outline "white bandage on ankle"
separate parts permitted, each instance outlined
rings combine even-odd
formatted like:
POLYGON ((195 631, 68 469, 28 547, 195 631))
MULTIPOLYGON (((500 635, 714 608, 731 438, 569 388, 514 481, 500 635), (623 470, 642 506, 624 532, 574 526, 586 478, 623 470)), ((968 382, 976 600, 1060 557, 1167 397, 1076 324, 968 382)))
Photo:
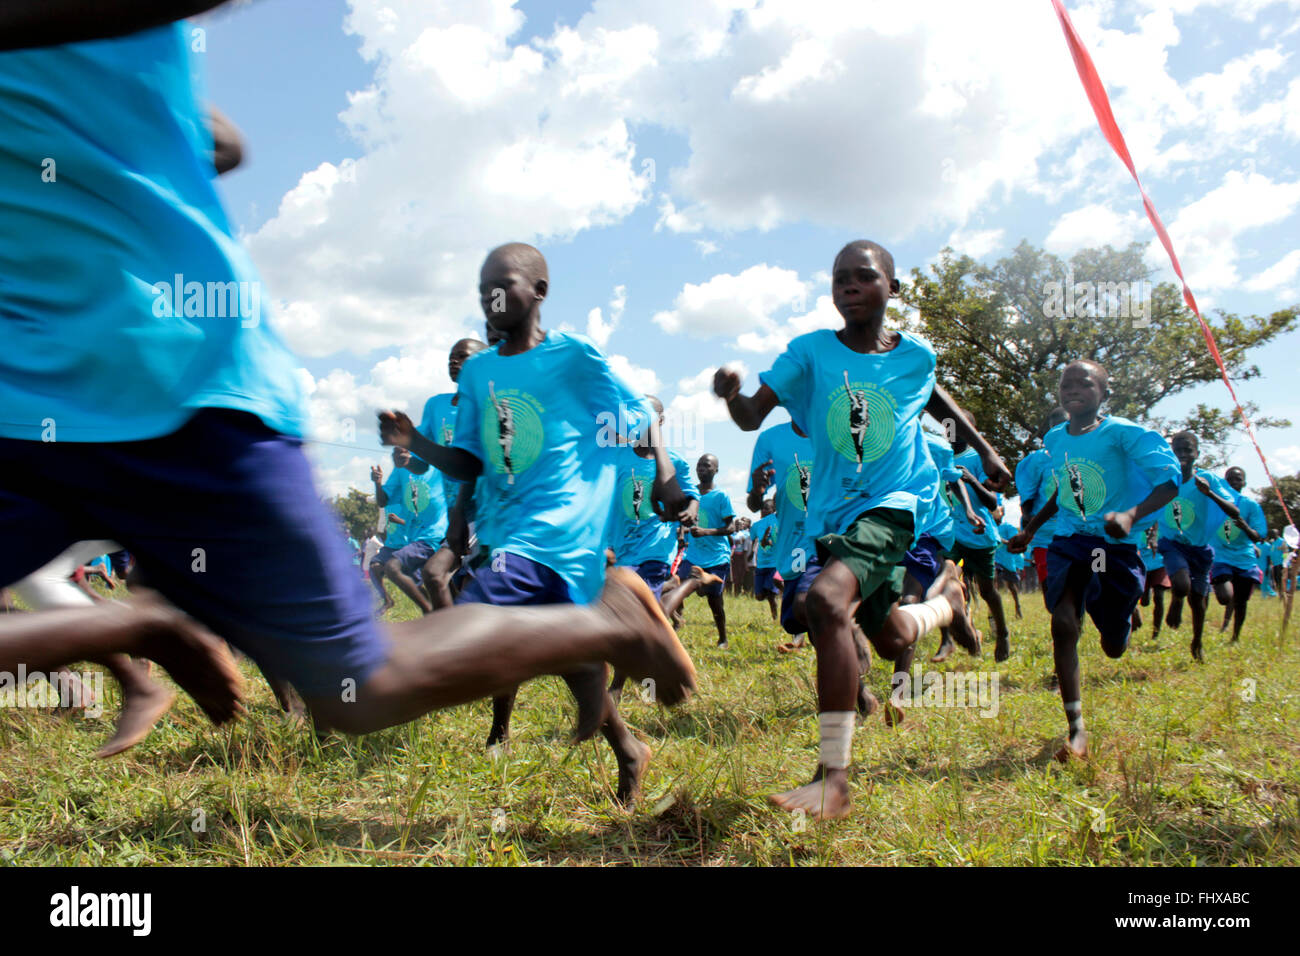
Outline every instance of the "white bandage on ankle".
POLYGON ((846 769, 851 761, 852 741, 856 716, 854 710, 843 712, 823 712, 818 714, 820 737, 820 763, 828 769, 846 769))
POLYGON ((936 597, 919 604, 900 605, 899 610, 909 616, 917 623, 919 630, 918 639, 937 627, 943 627, 951 624, 953 613, 951 605, 945 597, 936 597))
POLYGON ((1082 716, 1082 708, 1081 701, 1064 702, 1064 707, 1067 717, 1068 725, 1071 732, 1075 732, 1083 729, 1084 723, 1082 716))

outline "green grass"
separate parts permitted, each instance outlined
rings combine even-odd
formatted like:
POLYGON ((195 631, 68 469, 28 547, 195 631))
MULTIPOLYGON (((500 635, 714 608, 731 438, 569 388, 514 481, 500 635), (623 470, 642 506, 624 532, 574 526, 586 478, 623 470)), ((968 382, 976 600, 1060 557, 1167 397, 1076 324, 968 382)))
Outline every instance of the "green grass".
MULTIPOLYGON (((812 652, 783 657, 773 651, 780 632, 753 600, 728 598, 732 649, 719 652, 704 601, 691 598, 682 635, 701 672, 700 696, 670 713, 625 693, 622 713, 654 750, 643 804, 629 813, 613 804, 614 761, 603 741, 567 745, 574 710, 559 679, 536 680, 520 691, 510 755, 496 762, 483 751, 490 706, 484 701, 365 738, 316 741, 311 732, 285 724, 257 671, 249 668, 250 716, 231 730, 214 730, 186 697, 140 747, 105 763, 91 756, 109 732, 115 697, 104 718, 60 717, 28 709, 0 709, 0 864, 229 864, 940 864, 1300 864, 1300 636, 1279 644, 1280 603, 1256 598, 1239 646, 1217 635, 1218 609, 1212 606, 1205 665, 1193 664, 1187 651, 1190 624, 1152 644, 1147 626, 1121 661, 1106 660, 1090 626, 1081 642, 1085 714, 1094 746, 1090 762, 1061 767, 1051 759, 1065 728, 1059 698, 1045 683, 1052 666, 1046 616, 1036 593, 1024 599, 1026 620, 1013 623, 1013 658, 1001 667, 999 714, 985 719, 972 709, 910 708, 903 726, 890 731, 877 715, 857 729, 852 814, 845 821, 806 825, 768 805, 766 794, 805 782, 816 761, 816 729, 812 652)), ((942 670, 994 669, 991 656, 975 662, 959 652, 942 670)), ((888 671, 878 661, 870 680, 878 697, 888 694, 888 671)), ((414 617, 414 607, 402 604, 395 618, 414 617)))

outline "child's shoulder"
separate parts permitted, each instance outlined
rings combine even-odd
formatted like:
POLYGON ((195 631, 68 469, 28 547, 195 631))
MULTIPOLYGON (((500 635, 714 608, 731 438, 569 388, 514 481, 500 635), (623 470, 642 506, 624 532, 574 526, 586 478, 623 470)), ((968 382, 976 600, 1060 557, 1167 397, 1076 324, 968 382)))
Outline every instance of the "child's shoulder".
POLYGON ((894 329, 900 338, 898 345, 893 351, 896 353, 921 352, 932 360, 937 360, 934 348, 926 339, 915 333, 900 329, 894 329))

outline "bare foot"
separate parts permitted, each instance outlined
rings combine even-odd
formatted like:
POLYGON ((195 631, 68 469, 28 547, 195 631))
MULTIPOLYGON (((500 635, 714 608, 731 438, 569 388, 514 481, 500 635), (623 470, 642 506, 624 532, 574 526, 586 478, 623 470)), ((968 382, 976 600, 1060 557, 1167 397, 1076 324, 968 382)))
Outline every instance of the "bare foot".
POLYGON ((700 581, 702 587, 723 583, 723 578, 713 574, 698 566, 693 566, 691 572, 692 577, 700 581))
POLYGON ((851 808, 851 802, 846 771, 842 769, 825 771, 820 765, 812 782, 798 788, 769 796, 769 800, 779 807, 790 812, 801 811, 812 819, 834 819, 846 816, 851 808))
POLYGON ((137 686, 130 688, 123 686, 123 704, 113 737, 97 751, 96 758, 106 758, 123 752, 142 740, 174 703, 175 694, 146 677, 137 686))
POLYGON ((793 653, 798 651, 801 649, 801 645, 791 641, 787 641, 777 645, 776 649, 778 653, 785 654, 793 653))
POLYGON ((871 691, 864 684, 860 682, 857 694, 856 703, 856 708, 859 714, 863 717, 869 717, 875 713, 879 708, 879 701, 871 691))
POLYGON ((899 726, 904 722, 904 712, 892 699, 886 700, 885 711, 883 717, 886 726, 892 728, 899 726))
POLYGON ((1190 645, 1190 649, 1193 659, 1199 662, 1204 662, 1203 644, 1200 638, 1194 638, 1190 645))
POLYGON ((243 679, 224 642, 199 624, 152 593, 140 591, 128 602, 118 602, 131 612, 139 614, 149 624, 128 651, 135 656, 148 658, 160 664, 215 724, 220 725, 243 714, 243 679))
POLYGON ((995 662, 1002 662, 1007 660, 1010 655, 1009 634, 1001 634, 997 636, 995 646, 995 662))
POLYGON ((655 700, 669 706, 677 704, 696 690, 696 672, 692 662, 663 613, 653 593, 641 578, 631 569, 615 567, 608 570, 605 587, 596 606, 613 617, 625 634, 611 647, 610 662, 634 679, 651 678, 655 700))
POLYGON ((1067 763, 1071 758, 1080 759, 1088 759, 1088 735, 1083 729, 1070 734, 1065 743, 1057 752, 1055 756, 1060 763, 1067 763))
POLYGON ((948 629, 955 642, 973 656, 979 656, 981 652, 981 633, 973 627, 966 610, 966 593, 959 570, 953 562, 949 560, 944 562, 941 573, 925 594, 927 600, 939 596, 945 596, 953 610, 953 619, 948 629))
POLYGON ((1165 620, 1166 626, 1175 630, 1180 627, 1182 615, 1182 601, 1175 602, 1171 601, 1165 620))
POLYGON ((645 744, 639 741, 635 741, 636 754, 629 758, 622 755, 618 756, 618 784, 615 796, 619 803, 630 807, 640 800, 643 779, 651 756, 651 749, 645 744))
POLYGON ((941 643, 936 652, 929 661, 932 663, 941 663, 947 660, 951 655, 955 649, 955 645, 951 637, 947 628, 943 628, 941 643))

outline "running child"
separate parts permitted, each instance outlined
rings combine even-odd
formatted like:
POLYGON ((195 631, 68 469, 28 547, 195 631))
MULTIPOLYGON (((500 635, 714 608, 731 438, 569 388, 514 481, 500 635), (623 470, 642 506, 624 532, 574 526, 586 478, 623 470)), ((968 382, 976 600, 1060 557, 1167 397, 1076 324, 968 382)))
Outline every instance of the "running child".
POLYGON ((1171 437, 1169 444, 1182 469, 1178 496, 1166 506, 1160 517, 1160 538, 1158 543, 1171 583, 1171 600, 1165 623, 1174 630, 1180 626, 1184 599, 1191 609, 1193 636, 1190 648, 1193 660, 1203 660, 1203 633, 1215 551, 1211 541, 1224 522, 1231 520, 1253 540, 1257 533, 1241 519, 1239 510, 1232 500, 1233 491, 1222 479, 1208 471, 1194 467, 1199 451, 1199 440, 1192 432, 1182 431, 1171 437))
POLYGON ((700 505, 696 522, 686 530, 687 547, 678 573, 684 582, 697 566, 705 574, 722 580, 700 587, 698 592, 706 597, 718 635, 717 645, 721 650, 728 647, 724 598, 725 583, 731 571, 730 550, 727 537, 736 532, 735 510, 727 494, 714 486, 713 482, 719 469, 718 459, 713 454, 704 454, 698 461, 696 467, 700 505))
MULTIPOLYGON (((456 607, 410 622, 381 628, 328 507, 319 499, 300 440, 305 419, 294 358, 274 332, 268 296, 246 298, 219 316, 174 311, 176 276, 207 289, 249 290, 261 287, 250 258, 237 241, 214 190, 210 140, 188 25, 158 23, 215 3, 105 0, 94 7, 11 0, 0 13, 0 50, 0 83, 0 308, 13 332, 0 359, 0 539, 28 544, 0 552, 0 587, 23 577, 89 533, 113 539, 132 553, 144 578, 175 607, 141 593, 127 602, 6 617, 0 624, 0 671, 43 670, 121 652, 158 661, 216 723, 239 715, 243 682, 219 635, 301 691, 318 723, 361 734, 494 694, 531 678, 609 661, 636 679, 655 679, 657 701, 670 705, 694 690, 693 669, 642 581, 623 572, 612 573, 598 603, 583 607, 533 608, 456 607), (61 157, 56 185, 32 174, 45 156, 61 157)), ((605 700, 603 685, 588 705, 605 700)))
POLYGON ((1229 519, 1222 522, 1215 531, 1214 542, 1215 559, 1211 571, 1211 581, 1218 601, 1225 609, 1225 618, 1220 633, 1226 629, 1229 611, 1233 617, 1233 643, 1237 642, 1246 616, 1248 603, 1255 587, 1262 582, 1263 577, 1258 566, 1258 553, 1264 542, 1267 526, 1262 509, 1256 501, 1245 494, 1246 476, 1242 467, 1231 467, 1224 473, 1224 481, 1230 487, 1232 503, 1238 508, 1243 526, 1229 519))
MULTIPOLYGON (((1170 581, 1164 565, 1164 560, 1158 548, 1159 529, 1158 524, 1153 524, 1147 528, 1144 540, 1138 549, 1145 571, 1145 581, 1141 607, 1153 606, 1152 641, 1158 641, 1164 615, 1164 592, 1170 589, 1170 581)), ((1141 627, 1140 612, 1135 609, 1133 620, 1134 632, 1141 627)))
MULTIPOLYGON (((1038 510, 1048 501, 1056 498, 1056 479, 1050 456, 1045 447, 1040 447, 1027 455, 1015 469, 1015 484, 1021 498, 1021 529, 1027 527, 1038 510)), ((1055 518, 1043 522, 1029 546, 1039 587, 1043 590, 1047 574, 1046 554, 1055 530, 1055 518)), ((1047 432, 1066 421, 1069 416, 1064 409, 1057 407, 1049 415, 1039 435, 1040 442, 1047 432)), ((1045 601, 1047 593, 1043 591, 1045 601)))
MULTIPOLYGON (((447 607, 453 603, 451 583, 454 572, 459 568, 463 557, 444 540, 422 568, 423 584, 432 607, 447 607)), ((418 430, 428 439, 436 444, 449 445, 453 439, 458 405, 456 392, 433 395, 424 405, 418 430)), ((466 361, 487 346, 477 339, 467 338, 458 341, 453 345, 448 357, 448 375, 454 385, 458 381, 461 369, 466 361)), ((441 474, 443 497, 448 512, 458 504, 462 483, 441 474)), ((423 474, 431 466, 419 458, 414 458, 408 468, 415 474, 423 474)))
POLYGON ((410 467, 414 460, 409 450, 400 446, 393 449, 394 469, 388 480, 381 485, 376 481, 376 502, 383 509, 395 504, 400 507, 403 524, 398 530, 394 542, 394 533, 390 531, 388 542, 377 558, 386 576, 427 615, 433 610, 433 605, 420 586, 419 580, 422 569, 444 542, 447 530, 447 513, 443 498, 442 483, 436 473, 416 473, 410 467))
POLYGON ((851 809, 848 779, 859 669, 852 628, 855 617, 877 652, 891 662, 933 627, 950 625, 976 640, 965 612, 964 593, 955 567, 949 561, 922 604, 899 607, 904 573, 902 557, 914 543, 938 488, 939 475, 927 452, 919 418, 926 409, 937 419, 957 419, 958 433, 980 452, 993 482, 1003 486, 1011 476, 990 446, 967 422, 953 401, 934 383, 935 352, 917 336, 883 327, 888 301, 900 292, 891 255, 877 243, 861 241, 848 244, 836 257, 832 274, 832 298, 845 324, 840 330, 819 330, 795 338, 761 380, 757 394, 742 396, 740 375, 726 367, 715 374, 714 392, 726 400, 730 416, 744 430, 755 430, 778 404, 786 408, 795 424, 813 441, 815 476, 808 505, 806 532, 815 540, 820 568, 807 595, 806 612, 816 653, 821 746, 817 772, 809 784, 772 797, 776 805, 822 818, 841 817, 851 809))
MULTIPOLYGON (((995 636, 995 662, 1003 662, 1010 656, 1009 631, 1001 598, 994 586, 994 556, 1001 542, 996 521, 991 512, 1000 506, 1000 495, 986 486, 987 479, 979 454, 958 436, 952 442, 954 467, 962 473, 962 482, 971 497, 971 507, 980 520, 977 526, 954 508, 954 545, 949 557, 955 562, 959 562, 987 606, 995 636)), ((963 413, 973 430, 976 426, 974 416, 968 412, 963 413)))
POLYGON ((1099 631, 1103 652, 1112 659, 1122 656, 1128 646, 1132 614, 1143 593, 1144 571, 1137 545, 1158 511, 1177 494, 1178 463, 1159 433, 1117 416, 1102 417, 1098 411, 1110 395, 1108 372, 1096 362, 1081 360, 1067 364, 1059 383, 1060 404, 1068 413, 1070 421, 1051 430, 1043 439, 1056 470, 1058 493, 1037 511, 1032 521, 1007 544, 1011 552, 1023 552, 1043 522, 1057 515, 1057 531, 1048 550, 1048 577, 1045 590, 1051 615, 1055 669, 1068 729, 1066 743, 1055 755, 1061 761, 1088 755, 1088 740, 1083 717, 1077 644, 1085 609, 1099 631))
POLYGON ((1021 572, 1025 566, 1023 554, 1013 554, 1007 550, 1005 543, 1018 533, 1016 526, 1004 521, 998 530, 1003 542, 996 551, 994 560, 997 583, 1005 586, 1013 598, 1017 620, 1023 619, 1019 596, 1021 572))
MULTIPOLYGON (((584 336, 541 328, 541 305, 550 287, 545 257, 531 245, 513 243, 493 249, 481 267, 479 292, 483 309, 506 339, 467 362, 461 370, 456 428, 452 446, 437 445, 418 432, 403 415, 384 418, 383 441, 409 446, 415 454, 460 481, 478 477, 477 533, 487 552, 457 599, 458 606, 473 603, 511 606, 594 603, 599 597, 606 573, 606 538, 619 464, 627 455, 626 443, 647 445, 656 465, 647 503, 658 515, 690 513, 671 460, 659 441, 658 422, 643 399, 613 372, 603 354, 584 336), (626 423, 627 432, 610 429, 609 421, 626 423)), ((627 803, 636 799, 651 751, 624 724, 606 688, 606 667, 601 662, 562 674, 579 704, 577 740, 602 731, 618 761, 617 800, 627 803)), ((493 724, 487 743, 491 747, 507 741, 515 690, 495 696, 493 724)), ((662 627, 672 631, 648 587, 643 591, 662 627)))
MULTIPOLYGON (((922 531, 916 543, 904 556, 905 577, 902 604, 919 603, 942 570, 946 557, 954 549, 956 520, 953 513, 960 511, 967 525, 976 533, 983 534, 985 520, 975 511, 961 470, 955 466, 953 448, 944 438, 927 431, 925 435, 927 450, 939 473, 940 486, 922 531)), ((952 630, 946 627, 940 627, 941 642, 930 663, 942 663, 950 657, 955 648, 952 630)), ((895 675, 906 674, 910 670, 913 652, 909 649, 895 661, 895 675)), ((886 714, 886 721, 892 726, 902 720, 902 711, 892 707, 886 714)), ((979 640, 964 646, 973 657, 981 654, 981 644, 979 640)), ((895 676, 894 688, 901 684, 895 676)))
POLYGON ((776 545, 779 529, 778 521, 775 515, 775 503, 773 499, 766 499, 762 505, 762 518, 752 526, 751 533, 755 556, 754 597, 760 601, 767 600, 773 622, 778 620, 777 598, 779 593, 775 580, 777 572, 776 563, 777 550, 776 545))

